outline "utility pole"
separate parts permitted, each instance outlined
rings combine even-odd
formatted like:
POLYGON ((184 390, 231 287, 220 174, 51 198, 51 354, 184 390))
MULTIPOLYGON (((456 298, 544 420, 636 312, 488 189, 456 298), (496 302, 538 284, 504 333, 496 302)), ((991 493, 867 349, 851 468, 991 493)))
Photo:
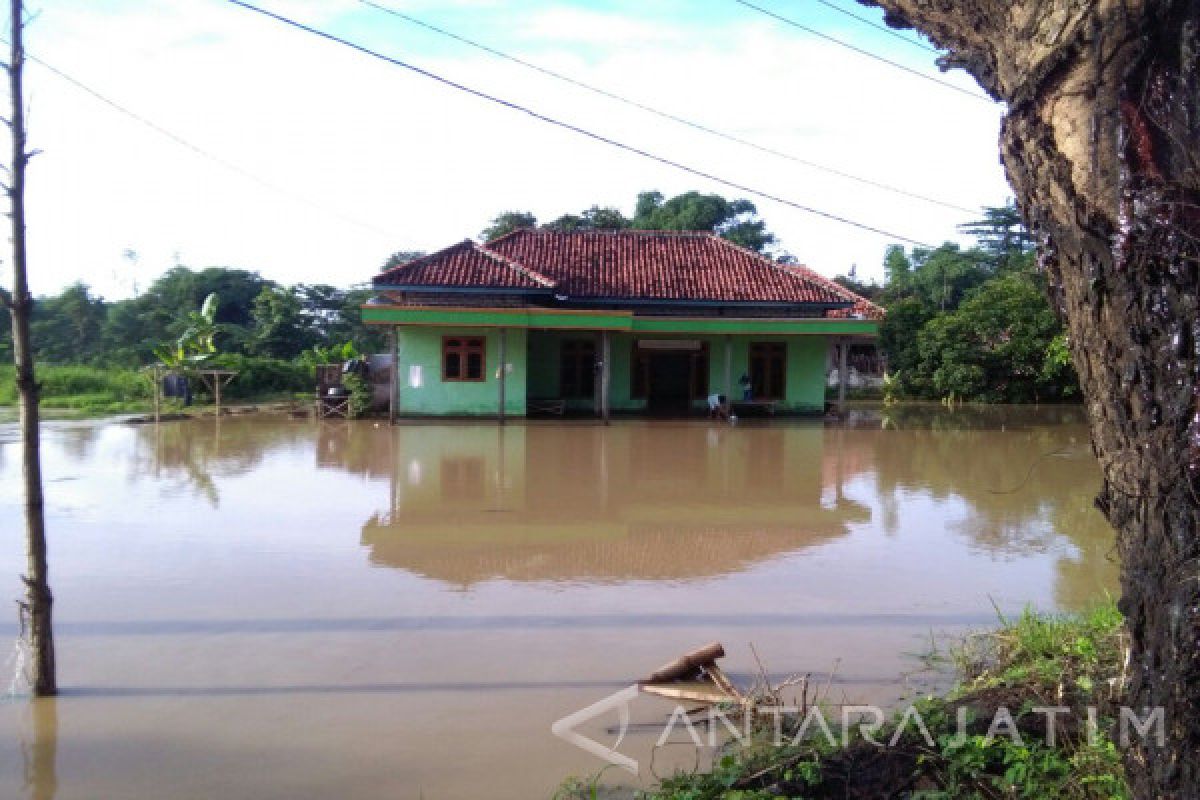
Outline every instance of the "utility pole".
POLYGON ((27 138, 23 91, 23 4, 21 0, 10 0, 10 57, 7 66, 11 99, 11 115, 7 122, 11 135, 12 151, 6 190, 10 200, 13 277, 12 295, 4 300, 9 307, 13 331, 13 347, 19 403, 19 423, 21 432, 27 544, 27 574, 23 576, 25 599, 18 602, 21 631, 30 648, 32 660, 32 689, 35 696, 57 695, 55 658, 52 624, 53 598, 49 587, 40 452, 38 393, 30 331, 30 322, 33 300, 28 287, 24 199, 26 167, 33 154, 26 151, 27 138))

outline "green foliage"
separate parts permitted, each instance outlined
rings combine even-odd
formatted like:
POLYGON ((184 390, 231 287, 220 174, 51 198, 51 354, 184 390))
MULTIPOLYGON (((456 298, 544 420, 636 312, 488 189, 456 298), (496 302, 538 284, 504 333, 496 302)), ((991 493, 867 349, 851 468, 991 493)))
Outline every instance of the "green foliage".
POLYGON ((326 347, 317 345, 301 353, 298 360, 307 367, 311 375, 315 378, 317 366, 332 364, 339 364, 362 357, 352 342, 346 342, 340 345, 330 345, 326 347))
POLYGON ((978 237, 978 246, 967 249, 949 243, 933 249, 915 248, 909 254, 896 245, 888 249, 884 263, 886 282, 879 296, 888 313, 881 326, 880 345, 887 356, 889 368, 896 376, 895 393, 919 398, 993 402, 1061 401, 1078 397, 1077 379, 1071 366, 1062 325, 1046 300, 1042 278, 1035 272, 1031 236, 1023 229, 1015 207, 985 208, 983 219, 962 227, 978 237))
POLYGON ((617 230, 629 228, 632 223, 619 210, 609 207, 600 207, 595 205, 579 214, 565 214, 541 227, 545 229, 563 232, 601 230, 617 230))
POLYGON ((35 344, 35 357, 42 363, 66 364, 95 362, 102 354, 101 335, 106 316, 106 308, 103 300, 92 295, 88 287, 81 283, 74 283, 56 296, 40 299, 34 306, 30 324, 31 336, 35 344))
POLYGON ((711 231, 737 244, 757 252, 763 252, 776 243, 776 237, 767 231, 765 222, 758 218, 756 208, 749 200, 741 199, 730 201, 716 194, 704 194, 694 191, 666 199, 657 191, 639 193, 632 223, 634 229, 685 231, 711 231))
MULTIPOLYGON (((95 413, 107 413, 147 409, 153 397, 152 383, 146 375, 135 370, 103 368, 77 365, 71 366, 39 365, 36 374, 40 385, 41 407, 95 413)), ((0 369, 0 406, 16 404, 15 367, 3 365, 0 369)))
POLYGON ((426 255, 425 251, 407 250, 401 250, 393 253, 386 259, 381 268, 381 271, 387 271, 403 265, 422 257, 426 255))
POLYGON ((1063 368, 1047 365, 1052 343, 1061 333, 1061 326, 1046 302, 1043 292, 1030 276, 1022 273, 1008 273, 992 279, 978 289, 955 311, 935 316, 921 329, 918 336, 919 373, 930 377, 934 392, 940 396, 955 396, 994 402, 1024 402, 1065 399, 1073 390, 1073 382, 1063 381, 1063 368))
POLYGON ((239 375, 222 389, 222 398, 247 399, 268 395, 287 394, 312 391, 314 386, 311 369, 302 363, 269 358, 226 353, 214 357, 206 367, 236 371, 239 375))
POLYGON ((217 332, 216 319, 219 303, 216 293, 211 293, 204 300, 199 311, 188 311, 186 317, 186 326, 173 345, 154 348, 153 353, 160 363, 171 368, 180 368, 199 365, 209 360, 216 352, 215 340, 217 332))
POLYGON ((485 242, 493 240, 519 229, 537 227, 537 218, 531 212, 511 211, 505 211, 496 216, 480 233, 480 238, 485 242))
POLYGON ((254 355, 286 359, 294 358, 306 348, 313 345, 315 338, 304 317, 300 294, 293 288, 289 289, 273 286, 263 288, 255 299, 252 311, 253 328, 247 343, 247 350, 254 355))
POLYGON ((369 410, 372 398, 372 391, 370 385, 360 376, 353 374, 345 374, 342 379, 342 384, 349 392, 349 405, 352 418, 361 416, 369 410))

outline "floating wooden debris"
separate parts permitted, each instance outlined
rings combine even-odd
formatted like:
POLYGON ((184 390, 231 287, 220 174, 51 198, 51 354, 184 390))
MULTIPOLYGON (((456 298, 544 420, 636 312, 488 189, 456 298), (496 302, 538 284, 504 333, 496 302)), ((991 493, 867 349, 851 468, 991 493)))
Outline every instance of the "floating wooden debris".
POLYGON ((657 669, 647 678, 638 683, 640 690, 646 693, 671 699, 692 701, 710 705, 725 703, 743 703, 744 697, 715 662, 726 655, 720 642, 713 642, 696 650, 692 651, 657 669))

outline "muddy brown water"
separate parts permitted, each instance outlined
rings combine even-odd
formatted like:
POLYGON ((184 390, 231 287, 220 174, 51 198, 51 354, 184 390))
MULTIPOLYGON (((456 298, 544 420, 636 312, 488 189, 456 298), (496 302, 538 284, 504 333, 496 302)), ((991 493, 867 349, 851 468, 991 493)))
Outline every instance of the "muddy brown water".
MULTIPOLYGON (((939 686, 945 675, 926 671, 917 655, 995 620, 995 610, 1079 608, 1116 586, 1111 533, 1090 503, 1100 480, 1077 409, 908 409, 858 415, 846 428, 802 421, 728 426, 686 421, 620 421, 607 428, 588 424, 318 424, 262 416, 144 426, 89 422, 48 423, 44 451, 62 697, 35 703, 17 695, 0 702, 0 797, 67 798, 548 798, 564 775, 591 775, 604 763, 551 734, 552 721, 615 692, 681 652, 715 639, 725 643, 727 672, 744 684, 756 670, 752 642, 773 676, 811 672, 838 701, 883 703, 939 686)), ((0 573, 14 598, 22 565, 18 450, 12 425, 0 427, 0 573)), ((636 723, 619 748, 640 761, 639 779, 609 771, 605 777, 635 783, 698 758, 688 745, 660 747, 636 723)), ((645 698, 631 707, 633 723, 662 722, 663 709, 645 698)), ((610 743, 615 714, 585 725, 582 732, 610 743)))

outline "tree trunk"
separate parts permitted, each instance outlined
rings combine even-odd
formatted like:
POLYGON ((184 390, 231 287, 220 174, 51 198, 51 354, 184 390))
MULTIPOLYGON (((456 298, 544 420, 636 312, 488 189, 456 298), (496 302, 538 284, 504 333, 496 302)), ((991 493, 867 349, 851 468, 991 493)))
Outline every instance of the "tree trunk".
POLYGON ((1200 0, 955 0, 877 0, 892 24, 916 26, 949 52, 942 65, 964 67, 1009 108, 1000 139, 1003 160, 1026 221, 1038 237, 1041 263, 1048 276, 1053 303, 1067 319, 1072 352, 1084 392, 1094 448, 1105 478, 1097 504, 1117 530, 1122 566, 1122 607, 1132 639, 1131 679, 1126 702, 1136 709, 1159 706, 1165 708, 1166 748, 1136 742, 1126 754, 1126 767, 1137 798, 1194 798, 1200 790, 1200 506, 1200 312, 1197 301, 1200 248, 1200 0))
POLYGON ((19 604, 21 630, 27 638, 32 658, 33 693, 40 696, 57 694, 52 621, 52 595, 49 588, 40 456, 38 395, 30 333, 30 319, 33 302, 27 283, 24 199, 25 171, 30 157, 27 152, 23 97, 23 12, 21 0, 11 0, 11 47, 8 68, 12 108, 10 124, 12 143, 9 193, 11 204, 13 275, 13 289, 10 304, 22 447, 27 549, 26 599, 19 604))

